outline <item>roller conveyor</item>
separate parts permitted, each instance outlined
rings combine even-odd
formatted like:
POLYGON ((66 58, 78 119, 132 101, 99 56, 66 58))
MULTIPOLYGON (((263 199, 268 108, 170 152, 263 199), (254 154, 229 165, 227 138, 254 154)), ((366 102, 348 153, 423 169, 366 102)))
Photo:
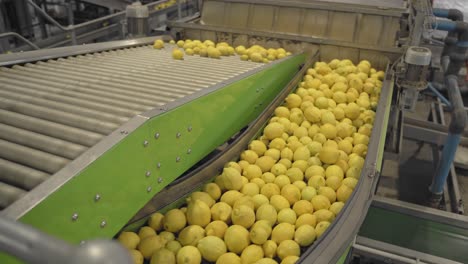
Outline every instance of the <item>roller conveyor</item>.
POLYGON ((150 45, 57 59, 0 68, 0 208, 6 207, 68 164, 133 117, 141 113, 214 85, 263 65, 261 64, 240 61, 238 57, 225 57, 219 60, 204 58, 197 56, 186 56, 183 62, 172 59, 171 52, 174 46, 169 44, 162 50, 155 50, 150 45))

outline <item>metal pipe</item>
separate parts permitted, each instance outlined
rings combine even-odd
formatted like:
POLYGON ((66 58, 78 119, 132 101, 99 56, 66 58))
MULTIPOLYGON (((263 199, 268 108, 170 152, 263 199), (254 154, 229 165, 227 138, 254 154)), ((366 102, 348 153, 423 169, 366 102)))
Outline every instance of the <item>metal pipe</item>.
POLYGON ((74 159, 84 152, 87 148, 83 146, 40 134, 26 130, 21 129, 0 123, 0 138, 14 143, 29 147, 52 154, 70 159, 74 159))
POLYGON ((47 20, 54 25, 60 29, 64 31, 68 31, 71 30, 67 27, 65 27, 63 26, 51 17, 40 7, 32 0, 28 0, 28 3, 41 15, 47 20))
POLYGON ((31 131, 72 142, 89 147, 93 146, 102 139, 103 135, 89 131, 84 130, 74 127, 64 125, 41 119, 17 113, 0 109, 0 122, 9 125, 31 131))
POLYGON ((447 18, 454 21, 463 21, 463 14, 460 10, 456 9, 450 9, 434 8, 433 11, 434 16, 438 17, 447 18))
POLYGON ((26 190, 31 190, 39 184, 43 182, 50 177, 50 174, 27 167, 4 159, 0 159, 0 182, 7 183, 26 190))
POLYGON ((0 35, 0 39, 3 38, 12 36, 18 38, 34 49, 37 50, 41 49, 36 45, 28 40, 22 36, 15 32, 7 32, 5 33, 1 33, 0 35))
POLYGON ((376 256, 381 256, 391 260, 395 260, 402 263, 413 264, 428 264, 417 259, 413 259, 402 256, 387 252, 376 249, 361 245, 357 244, 354 244, 353 247, 354 248, 361 251, 372 254, 376 256))
POLYGON ((74 25, 74 21, 73 4, 73 0, 69 0, 68 2, 69 2, 67 6, 68 16, 68 24, 69 22, 68 28, 70 29, 71 33, 71 39, 72 45, 77 45, 76 34, 74 25))
POLYGON ((433 83, 428 83, 428 87, 432 92, 433 93, 442 101, 442 103, 446 104, 449 108, 451 108, 451 104, 449 100, 438 91, 432 84, 433 83))
POLYGON ((22 223, 4 217, 0 217, 0 251, 13 256, 28 263, 36 264, 55 263, 65 263, 76 264, 80 263, 95 264, 109 264, 113 263, 118 264, 129 264, 133 262, 127 250, 114 241, 108 240, 100 240, 90 241, 81 246, 75 247, 66 242, 46 234, 22 223))
MULTIPOLYGON (((8 206, 12 203, 20 198, 27 193, 25 191, 10 185, 0 182, 0 209, 6 208, 8 206)), ((0 231, 0 233, 0 244, 1 242, 1 237, 2 235, 0 231)))
POLYGON ((2 158, 25 165, 50 173, 55 173, 71 161, 61 157, 37 150, 19 145, 0 139, 0 149, 3 149, 0 153, 0 158, 2 158))
POLYGON ((433 198, 434 202, 440 199, 440 196, 443 192, 444 187, 459 144, 461 139, 461 134, 463 133, 466 123, 467 115, 464 109, 463 102, 458 86, 457 77, 453 75, 446 76, 446 85, 450 100, 452 103, 452 119, 449 128, 449 132, 442 152, 442 156, 437 168, 433 181, 430 187, 430 190, 434 197, 433 198))

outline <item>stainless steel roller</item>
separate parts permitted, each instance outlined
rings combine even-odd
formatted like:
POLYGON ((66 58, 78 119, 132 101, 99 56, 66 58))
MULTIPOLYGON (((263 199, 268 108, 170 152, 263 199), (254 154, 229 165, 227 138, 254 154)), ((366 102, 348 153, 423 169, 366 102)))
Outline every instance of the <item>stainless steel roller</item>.
POLYGON ((151 45, 106 51, 0 68, 0 207, 4 208, 30 190, 56 173, 127 121, 138 114, 212 86, 263 65, 257 63, 242 61, 236 56, 213 59, 196 56, 185 56, 183 61, 172 59, 171 53, 174 45, 167 44, 163 50, 155 50, 151 45))

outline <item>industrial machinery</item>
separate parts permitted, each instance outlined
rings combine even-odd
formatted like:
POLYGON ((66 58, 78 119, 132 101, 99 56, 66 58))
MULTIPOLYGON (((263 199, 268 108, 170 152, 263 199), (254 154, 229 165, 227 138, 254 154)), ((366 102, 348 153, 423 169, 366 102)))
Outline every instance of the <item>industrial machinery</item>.
MULTIPOLYGON (((462 21, 440 21, 432 15, 454 18, 455 11, 432 10, 427 1, 363 1, 358 4, 348 1, 208 0, 202 2, 199 16, 167 22, 171 36, 150 37, 12 54, 0 56, 0 207, 0 229, 16 231, 1 233, 0 248, 5 251, 0 257, 2 263, 17 263, 14 257, 24 261, 42 263, 61 263, 68 258, 78 263, 126 260, 115 244, 92 240, 115 237, 121 230, 134 230, 143 225, 151 213, 180 205, 185 197, 218 174, 225 163, 234 159, 262 129, 273 112, 297 86, 307 69, 316 62, 336 59, 367 60, 385 73, 366 159, 359 182, 351 197, 326 233, 302 254, 298 263, 467 263, 468 221, 466 216, 376 195, 387 155, 401 153, 403 136, 434 144, 434 180, 430 189, 432 207, 451 202, 450 211, 460 213, 460 195, 444 186, 448 176, 453 188, 456 178, 452 165, 457 145, 462 141, 466 118, 456 78, 468 41, 467 26, 462 21), (267 47, 282 47, 293 52, 291 56, 266 64, 240 60, 237 55, 217 60, 187 55, 183 61, 171 59, 172 44, 156 52, 151 45, 156 38, 168 39, 195 39, 227 42, 234 46, 258 44, 267 47), (428 87, 428 74, 435 66, 436 57, 426 33, 433 28, 450 31, 439 68, 444 69, 452 116, 448 130, 440 113, 440 125, 433 116, 432 130, 421 128, 429 122, 407 118, 405 112, 416 108, 418 96, 428 87), (102 251, 99 259, 90 257, 92 251, 102 251), (58 238, 74 245, 60 242, 58 238)), ((131 31, 139 34, 146 31, 146 11, 136 11, 134 6, 127 9, 132 24, 131 31)), ((443 109, 440 100, 436 98, 433 111, 443 109)))

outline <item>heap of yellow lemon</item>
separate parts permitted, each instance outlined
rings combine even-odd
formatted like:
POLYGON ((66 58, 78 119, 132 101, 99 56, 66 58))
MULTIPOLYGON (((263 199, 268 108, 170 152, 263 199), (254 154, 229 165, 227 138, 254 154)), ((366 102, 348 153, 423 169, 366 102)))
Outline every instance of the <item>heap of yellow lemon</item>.
MULTIPOLYGON (((201 190, 190 194, 185 207, 170 210, 164 214, 158 212, 151 215, 146 226, 140 228, 138 232, 122 232, 117 239, 131 252, 136 264, 141 264, 145 258, 152 263, 200 264, 203 259, 212 263, 248 264, 295 263, 303 250, 323 235, 343 207, 357 185, 364 162, 375 116, 375 109, 382 85, 384 73, 373 69, 368 61, 362 61, 355 65, 349 60, 335 60, 328 63, 318 62, 308 70, 296 91, 288 96, 282 106, 277 107, 260 137, 250 142, 248 149, 242 152, 239 160, 227 163, 221 174, 215 177, 214 182, 206 183, 201 190)), ((227 49, 217 49, 216 56, 233 51, 227 49)), ((187 45, 180 41, 179 46, 187 45)))
MULTIPOLYGON (((168 43, 177 46, 172 49, 172 57, 176 60, 183 60, 184 55, 191 56, 197 55, 201 57, 206 57, 215 59, 219 59, 223 56, 239 56, 241 60, 262 63, 266 63, 289 56, 291 53, 282 48, 275 49, 271 48, 267 49, 259 45, 254 45, 248 48, 241 45, 234 48, 225 42, 216 43, 210 40, 203 41, 186 39, 188 40, 180 40, 176 42, 172 40, 168 43)), ((160 49, 164 48, 164 42, 161 40, 156 40, 152 46, 156 49, 160 49)))

